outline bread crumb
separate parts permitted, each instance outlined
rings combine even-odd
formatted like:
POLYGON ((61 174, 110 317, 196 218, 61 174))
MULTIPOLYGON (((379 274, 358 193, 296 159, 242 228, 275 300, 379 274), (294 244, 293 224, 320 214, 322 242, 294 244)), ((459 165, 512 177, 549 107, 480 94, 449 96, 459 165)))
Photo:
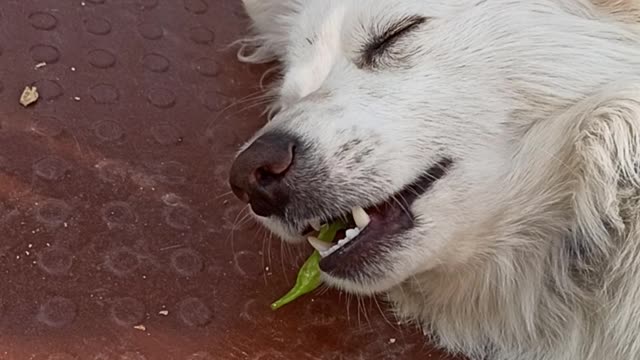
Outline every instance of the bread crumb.
POLYGON ((48 64, 45 62, 39 62, 41 63, 37 63, 35 66, 35 69, 39 69, 46 66, 48 64))
POLYGON ((162 310, 158 312, 158 314, 163 316, 167 316, 169 315, 169 311, 167 310, 162 310))
POLYGON ((396 339, 394 338, 390 338, 389 341, 390 344, 394 344, 396 341, 396 339))
POLYGON ((21 95, 20 100, 20 104, 26 107, 33 103, 34 103, 38 100, 39 96, 39 94, 37 90, 37 87, 33 86, 26 86, 21 95))
POLYGON ((146 327, 143 325, 138 325, 134 326, 134 330, 135 329, 142 331, 146 331, 146 327))

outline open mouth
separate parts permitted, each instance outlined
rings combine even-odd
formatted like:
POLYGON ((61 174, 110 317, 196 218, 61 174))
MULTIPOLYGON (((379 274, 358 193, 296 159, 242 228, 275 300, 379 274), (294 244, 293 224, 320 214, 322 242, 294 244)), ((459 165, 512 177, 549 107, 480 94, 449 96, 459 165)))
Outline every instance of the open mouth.
POLYGON ((385 202, 366 208, 354 207, 350 214, 344 214, 333 219, 329 223, 339 219, 346 220, 347 228, 337 233, 333 243, 326 243, 315 238, 321 223, 312 223, 306 232, 309 242, 322 256, 320 263, 321 270, 332 275, 347 277, 352 274, 364 262, 375 262, 377 257, 384 254, 388 250, 401 245, 390 243, 390 239, 410 229, 414 226, 415 217, 410 210, 413 203, 416 199, 431 189, 434 183, 443 177, 452 165, 452 160, 444 159, 432 166, 414 182, 388 198, 385 202))

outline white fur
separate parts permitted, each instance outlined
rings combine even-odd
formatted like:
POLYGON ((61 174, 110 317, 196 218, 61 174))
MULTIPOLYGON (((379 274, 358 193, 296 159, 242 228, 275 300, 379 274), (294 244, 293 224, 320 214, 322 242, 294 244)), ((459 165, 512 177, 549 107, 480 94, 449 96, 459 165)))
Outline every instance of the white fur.
MULTIPOLYGON (((421 325, 440 346, 476 359, 507 360, 617 360, 640 359, 640 1, 626 0, 244 0, 254 24, 254 36, 246 40, 241 59, 250 62, 281 61, 282 79, 278 86, 280 111, 262 131, 279 128, 295 133, 316 146, 332 163, 331 175, 368 195, 366 206, 385 200, 443 155, 456 160, 453 170, 412 206, 419 225, 396 240, 407 246, 390 254, 384 277, 361 282, 325 276, 326 282, 356 293, 386 293, 398 316, 421 325), (403 15, 419 15, 431 18, 424 26, 395 43, 394 50, 405 55, 401 64, 385 64, 377 70, 363 69, 356 66, 359 52, 373 30, 403 15), (360 164, 331 158, 340 145, 358 140, 374 149, 360 164)), ((300 240, 293 227, 273 219, 262 219, 267 226, 287 240, 300 240)), ((345 209, 327 209, 331 214, 345 209)))

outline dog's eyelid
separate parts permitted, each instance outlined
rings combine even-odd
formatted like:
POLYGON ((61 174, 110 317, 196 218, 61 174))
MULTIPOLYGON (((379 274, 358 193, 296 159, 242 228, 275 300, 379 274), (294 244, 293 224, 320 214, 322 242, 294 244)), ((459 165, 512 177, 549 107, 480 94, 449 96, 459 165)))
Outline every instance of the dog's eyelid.
POLYGON ((377 59, 385 54, 390 47, 399 39, 417 29, 422 25, 427 22, 430 18, 418 15, 405 16, 396 21, 390 23, 384 28, 375 32, 376 34, 369 42, 365 44, 361 52, 361 56, 358 65, 361 68, 374 68, 377 59))

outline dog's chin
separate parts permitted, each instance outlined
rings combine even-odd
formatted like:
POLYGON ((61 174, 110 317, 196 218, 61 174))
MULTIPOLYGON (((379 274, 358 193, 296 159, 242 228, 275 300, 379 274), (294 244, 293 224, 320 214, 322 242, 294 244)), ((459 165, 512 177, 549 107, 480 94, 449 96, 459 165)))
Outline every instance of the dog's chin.
MULTIPOLYGON (((338 219, 345 221, 352 230, 342 231, 337 234, 335 242, 323 248, 315 247, 321 253, 320 268, 326 284, 352 292, 367 294, 385 291, 403 281, 408 275, 403 273, 409 268, 402 264, 404 254, 409 248, 410 234, 416 225, 416 218, 411 210, 414 202, 418 199, 424 197, 434 184, 445 176, 454 163, 448 159, 443 159, 430 167, 413 182, 404 187, 401 191, 388 196, 387 200, 364 209, 355 205, 353 213, 337 215, 326 223, 330 223, 338 219), (364 211, 367 225, 362 226, 364 211)), ((308 232, 313 231, 312 225, 301 231, 289 226, 281 220, 272 218, 260 218, 263 224, 285 241, 292 243, 304 242, 307 238, 308 232)))
POLYGON ((259 222, 276 236, 287 243, 298 244, 304 243, 306 241, 306 237, 299 231, 289 226, 278 218, 268 217, 263 217, 253 214, 255 218, 257 218, 259 222))

